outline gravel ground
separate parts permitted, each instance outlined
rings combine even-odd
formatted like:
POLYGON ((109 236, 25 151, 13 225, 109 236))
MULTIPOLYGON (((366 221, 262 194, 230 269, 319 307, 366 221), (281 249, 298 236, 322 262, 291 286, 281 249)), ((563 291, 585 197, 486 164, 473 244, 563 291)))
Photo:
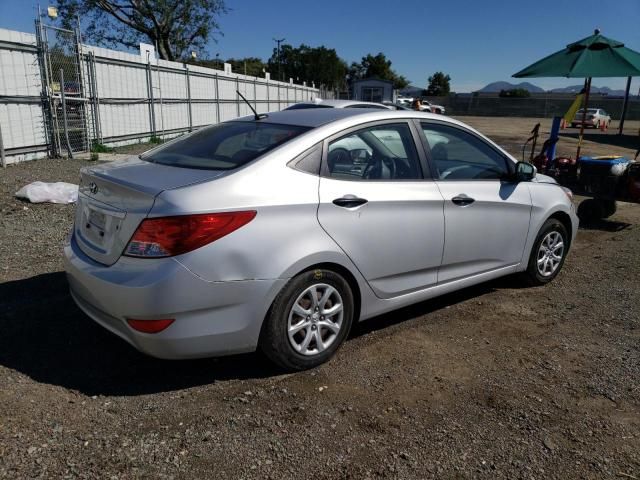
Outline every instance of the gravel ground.
POLYGON ((527 288, 511 276, 408 308, 362 323, 333 361, 313 371, 284 376, 257 354, 195 361, 169 362, 147 358, 85 317, 70 300, 60 260, 60 244, 71 225, 73 206, 26 204, 11 197, 18 188, 31 181, 76 181, 79 167, 89 162, 45 160, 23 164, 0 171, 0 472, 2 478, 305 478, 559 478, 613 478, 640 479, 640 317, 639 284, 640 206, 623 204, 610 220, 582 230, 560 276, 549 287, 527 288))

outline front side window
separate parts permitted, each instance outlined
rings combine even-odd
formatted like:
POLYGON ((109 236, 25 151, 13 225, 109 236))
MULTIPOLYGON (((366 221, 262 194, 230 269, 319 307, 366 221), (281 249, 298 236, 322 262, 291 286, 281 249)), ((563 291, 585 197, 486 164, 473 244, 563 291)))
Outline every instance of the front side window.
POLYGON ((435 169, 434 178, 441 180, 481 180, 500 179, 509 173, 508 160, 499 152, 479 138, 461 129, 444 125, 423 123, 422 130, 430 149, 432 165, 435 169))
POLYGON ((221 170, 232 170, 240 167, 309 130, 310 127, 253 122, 230 122, 204 128, 194 133, 141 156, 142 160, 165 165, 186 168, 221 170))
POLYGON ((405 180, 422 178, 417 152, 409 126, 403 123, 376 126, 363 129, 330 142, 327 155, 327 173, 329 177, 347 180, 405 180))

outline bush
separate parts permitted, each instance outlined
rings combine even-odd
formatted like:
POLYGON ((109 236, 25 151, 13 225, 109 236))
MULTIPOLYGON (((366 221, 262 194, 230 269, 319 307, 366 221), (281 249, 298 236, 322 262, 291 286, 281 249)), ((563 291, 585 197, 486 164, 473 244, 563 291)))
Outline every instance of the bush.
POLYGON ((90 151, 94 153, 108 153, 113 151, 113 148, 105 146, 105 145, 98 142, 94 142, 91 147, 90 151))
POLYGON ((501 90, 498 97, 517 98, 527 98, 531 96, 529 91, 523 88, 517 88, 515 89, 505 90, 501 90))

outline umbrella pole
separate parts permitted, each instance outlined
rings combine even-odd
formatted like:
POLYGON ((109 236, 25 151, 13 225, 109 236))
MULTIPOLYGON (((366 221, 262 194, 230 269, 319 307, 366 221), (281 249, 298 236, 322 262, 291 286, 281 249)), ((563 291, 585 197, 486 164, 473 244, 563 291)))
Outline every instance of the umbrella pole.
POLYGON ((583 108, 583 112, 578 144, 576 158, 577 160, 580 156, 580 155, 583 138, 585 124, 590 92, 591 82, 591 76, 586 81, 586 85, 585 100, 583 108))
POLYGON ((632 77, 630 75, 627 79, 626 89, 621 116, 619 124, 619 130, 618 134, 621 135, 623 134, 623 128, 628 106, 629 96, 632 77))

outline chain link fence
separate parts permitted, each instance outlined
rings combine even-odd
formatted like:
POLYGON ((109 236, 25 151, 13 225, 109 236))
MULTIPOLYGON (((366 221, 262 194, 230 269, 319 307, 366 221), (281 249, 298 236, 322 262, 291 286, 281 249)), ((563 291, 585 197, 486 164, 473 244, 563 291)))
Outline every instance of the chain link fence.
MULTIPOLYGON (((542 96, 523 98, 506 98, 477 95, 451 95, 447 97, 429 97, 428 100, 435 104, 445 106, 447 114, 456 115, 488 116, 503 117, 532 117, 547 118, 564 115, 574 101, 574 97, 542 96)), ((590 106, 604 109, 616 120, 620 119, 622 111, 623 99, 617 99, 595 96, 590 99, 590 106)), ((640 100, 631 96, 626 117, 630 120, 640 120, 640 100)))
POLYGON ((44 62, 45 83, 43 92, 48 99, 49 106, 48 117, 49 130, 52 134, 52 151, 54 156, 73 156, 74 152, 86 151, 90 148, 89 139, 89 125, 85 109, 85 90, 81 67, 82 57, 81 47, 77 32, 41 25, 41 40, 42 50, 39 58, 44 62))

